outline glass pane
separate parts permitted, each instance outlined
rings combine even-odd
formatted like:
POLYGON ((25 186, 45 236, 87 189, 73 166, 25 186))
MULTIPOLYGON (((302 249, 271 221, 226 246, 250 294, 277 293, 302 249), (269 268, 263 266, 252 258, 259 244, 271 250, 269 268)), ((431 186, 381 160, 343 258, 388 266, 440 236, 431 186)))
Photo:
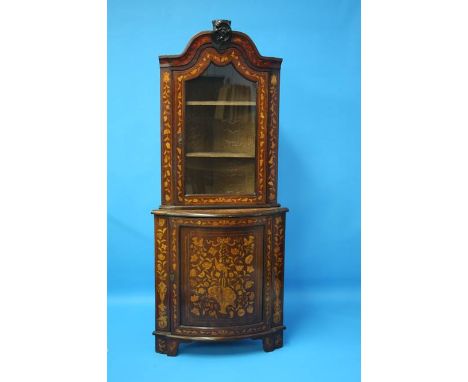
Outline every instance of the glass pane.
POLYGON ((185 175, 186 177, 186 194, 249 194, 254 192, 255 175, 255 162, 249 159, 229 158, 209 158, 189 157, 186 161, 185 175))
POLYGON ((211 64, 200 77, 186 82, 185 131, 185 188, 187 194, 251 194, 255 193, 256 115, 256 83, 243 78, 231 65, 221 67, 211 64))

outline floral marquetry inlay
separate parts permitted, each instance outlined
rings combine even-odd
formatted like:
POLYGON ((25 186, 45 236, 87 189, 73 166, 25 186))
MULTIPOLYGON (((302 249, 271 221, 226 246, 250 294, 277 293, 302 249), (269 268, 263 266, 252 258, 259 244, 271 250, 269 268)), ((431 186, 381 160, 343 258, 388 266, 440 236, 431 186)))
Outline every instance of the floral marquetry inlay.
POLYGON ((171 158, 172 144, 172 132, 171 119, 172 121, 171 112, 172 112, 171 105, 171 77, 170 72, 165 71, 160 75, 162 76, 161 91, 162 100, 161 104, 162 112, 162 129, 161 136, 162 158, 162 197, 163 205, 172 202, 172 193, 171 191, 172 187, 171 183, 172 175, 172 162, 171 158))
POLYGON ((268 165, 267 190, 267 197, 269 202, 275 202, 277 195, 277 166, 278 144, 278 81, 276 73, 271 75, 269 90, 269 116, 270 114, 269 123, 269 130, 268 134, 269 136, 268 165))
POLYGON ((273 323, 278 324, 282 323, 283 314, 282 299, 284 263, 284 223, 283 216, 278 216, 274 218, 273 254, 274 260, 274 266, 273 270, 274 276, 274 296, 275 296, 273 308, 273 323))
POLYGON ((254 313, 256 296, 255 263, 254 259, 255 253, 255 236, 250 234, 241 235, 217 236, 210 237, 193 235, 190 239, 189 249, 190 247, 189 283, 191 292, 189 310, 194 316, 211 318, 226 317, 241 317, 254 313))
POLYGON ((156 271, 157 311, 158 315, 157 320, 157 325, 158 329, 166 329, 168 326, 168 309, 167 305, 168 285, 168 251, 169 251, 167 239, 168 235, 167 219, 160 218, 156 220, 155 240, 156 242, 156 271))

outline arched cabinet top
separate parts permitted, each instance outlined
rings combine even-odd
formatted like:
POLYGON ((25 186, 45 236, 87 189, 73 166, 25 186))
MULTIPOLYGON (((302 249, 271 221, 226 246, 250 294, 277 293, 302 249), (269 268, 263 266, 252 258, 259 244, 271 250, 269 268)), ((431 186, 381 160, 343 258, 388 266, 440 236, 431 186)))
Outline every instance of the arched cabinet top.
POLYGON ((216 38, 218 32, 215 26, 213 31, 206 31, 196 34, 189 42, 183 53, 178 55, 163 55, 159 56, 159 60, 161 68, 168 67, 180 67, 189 66, 194 63, 204 50, 210 48, 215 48, 219 53, 223 53, 231 48, 237 49, 246 59, 249 65, 258 70, 262 70, 279 69, 282 62, 282 58, 268 57, 262 56, 259 52, 256 46, 250 37, 241 32, 228 30, 230 31, 225 32, 224 36, 227 41, 219 43, 216 38))

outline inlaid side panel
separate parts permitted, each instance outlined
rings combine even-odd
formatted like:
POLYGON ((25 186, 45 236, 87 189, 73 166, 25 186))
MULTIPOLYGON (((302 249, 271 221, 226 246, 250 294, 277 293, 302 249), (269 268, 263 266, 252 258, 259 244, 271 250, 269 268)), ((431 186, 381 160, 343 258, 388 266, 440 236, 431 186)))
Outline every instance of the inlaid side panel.
POLYGON ((284 251, 285 229, 285 215, 283 214, 273 217, 273 288, 274 292, 273 313, 273 325, 279 325, 283 323, 283 303, 284 269, 284 251))
POLYGON ((181 277, 182 286, 181 305, 181 324, 193 326, 227 326, 251 324, 262 321, 262 306, 261 302, 262 292, 263 257, 263 225, 248 228, 226 229, 210 229, 183 227, 181 231, 182 254, 181 277))
POLYGON ((161 149, 161 196, 162 204, 169 204, 173 202, 172 191, 173 187, 172 182, 173 177, 172 164, 172 105, 171 98, 172 90, 171 73, 167 70, 163 70, 161 73, 161 149))
POLYGON ((268 171, 267 178, 267 200, 271 203, 276 203, 277 199, 277 185, 278 163, 278 154, 279 108, 279 72, 274 72, 270 74, 269 85, 269 113, 268 136, 268 152, 267 167, 268 171))
POLYGON ((165 331, 169 331, 169 276, 169 261, 168 257, 169 253, 169 240, 168 219, 164 218, 155 218, 155 266, 156 298, 156 326, 157 330, 165 331))

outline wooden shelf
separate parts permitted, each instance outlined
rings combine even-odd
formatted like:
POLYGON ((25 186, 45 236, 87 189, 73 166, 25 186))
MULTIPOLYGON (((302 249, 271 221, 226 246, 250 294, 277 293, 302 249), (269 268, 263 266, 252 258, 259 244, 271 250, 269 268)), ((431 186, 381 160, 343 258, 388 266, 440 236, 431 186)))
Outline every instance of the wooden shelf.
POLYGON ((251 159, 255 158, 255 155, 253 155, 246 153, 221 152, 188 152, 190 153, 186 153, 186 157, 207 158, 246 158, 251 159))
POLYGON ((255 106, 257 102, 253 101, 186 101, 186 105, 197 106, 212 106, 212 105, 216 106, 220 105, 221 106, 255 106))

